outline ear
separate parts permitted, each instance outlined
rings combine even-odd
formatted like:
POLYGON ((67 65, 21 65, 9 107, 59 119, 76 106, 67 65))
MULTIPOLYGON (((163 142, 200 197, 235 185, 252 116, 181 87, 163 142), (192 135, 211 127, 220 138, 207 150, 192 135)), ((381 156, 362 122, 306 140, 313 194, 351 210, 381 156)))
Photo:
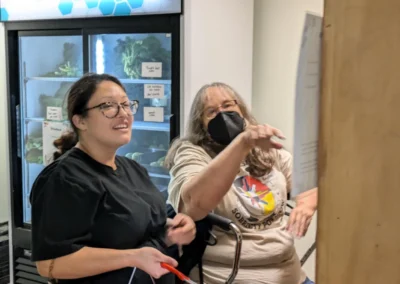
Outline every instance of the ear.
POLYGON ((75 114, 72 118, 72 121, 75 127, 82 131, 85 131, 87 128, 86 120, 80 115, 75 114))

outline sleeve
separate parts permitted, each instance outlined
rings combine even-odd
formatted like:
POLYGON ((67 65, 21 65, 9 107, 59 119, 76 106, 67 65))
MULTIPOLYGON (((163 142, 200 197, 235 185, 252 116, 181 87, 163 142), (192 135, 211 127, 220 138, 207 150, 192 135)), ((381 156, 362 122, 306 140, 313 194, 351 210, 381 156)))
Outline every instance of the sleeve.
POLYGON ((290 193, 292 188, 292 176, 293 160, 292 156, 287 150, 281 149, 277 151, 277 157, 280 170, 282 172, 286 179, 287 185, 287 192, 290 193))
POLYGON ((91 233, 90 229, 93 223, 99 202, 101 199, 101 193, 97 186, 91 186, 90 181, 79 181, 69 178, 57 173, 53 173, 47 176, 43 176, 36 181, 32 189, 32 260, 36 261, 52 259, 67 255, 76 252, 86 245, 91 238, 91 233))
POLYGON ((168 188, 169 197, 168 198, 168 202, 172 205, 177 213, 180 204, 181 196, 181 189, 183 185, 187 182, 193 177, 200 173, 209 163, 211 159, 205 151, 200 147, 194 145, 190 143, 183 143, 179 148, 174 158, 174 164, 170 171, 171 179, 168 188))

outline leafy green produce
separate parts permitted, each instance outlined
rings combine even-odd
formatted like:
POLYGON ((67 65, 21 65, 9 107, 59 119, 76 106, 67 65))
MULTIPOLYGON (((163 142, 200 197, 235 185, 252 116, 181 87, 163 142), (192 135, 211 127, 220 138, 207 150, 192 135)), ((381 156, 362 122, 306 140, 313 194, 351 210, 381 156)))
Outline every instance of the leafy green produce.
POLYGON ((166 156, 162 157, 159 159, 158 160, 158 161, 150 163, 150 166, 157 167, 163 167, 164 161, 165 161, 165 157, 166 156))
POLYGON ((25 150, 26 154, 25 158, 28 163, 32 163, 43 164, 43 140, 40 133, 34 133, 27 137, 28 138, 25 145, 25 150))
POLYGON ((130 159, 132 159, 136 161, 139 161, 140 156, 144 154, 143 153, 137 152, 133 153, 128 153, 124 156, 130 159))
POLYGON ((137 160, 135 161, 139 160, 140 156, 144 154, 139 152, 134 152, 136 153, 133 153, 131 158, 134 160, 137 160))
POLYGON ((124 72, 129 78, 134 79, 142 78, 141 74, 142 70, 142 62, 162 62, 162 78, 170 78, 171 60, 170 52, 163 48, 161 43, 155 36, 149 36, 142 40, 137 40, 128 36, 124 40, 120 39, 117 41, 117 45, 114 50, 119 57, 123 65, 124 72))
POLYGON ((62 109, 63 119, 66 120, 68 119, 67 111, 66 106, 67 108, 67 104, 65 100, 67 94, 72 83, 68 82, 62 82, 59 89, 57 91, 54 96, 47 95, 42 93, 39 97, 39 101, 40 103, 43 107, 42 112, 43 110, 43 116, 45 116, 46 115, 47 107, 61 107, 62 109))
POLYGON ((44 77, 79 77, 83 74, 81 69, 80 71, 78 59, 79 60, 80 51, 79 47, 76 47, 75 44, 66 42, 68 43, 64 43, 63 50, 63 58, 64 58, 63 62, 59 64, 56 68, 56 70, 42 75, 44 77))

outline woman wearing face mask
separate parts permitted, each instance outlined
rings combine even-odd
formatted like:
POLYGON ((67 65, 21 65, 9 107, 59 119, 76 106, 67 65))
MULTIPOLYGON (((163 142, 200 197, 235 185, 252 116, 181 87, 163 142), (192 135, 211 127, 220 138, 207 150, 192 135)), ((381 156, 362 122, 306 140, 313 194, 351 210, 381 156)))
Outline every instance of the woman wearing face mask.
MULTIPOLYGON (((312 283, 302 271, 294 246, 293 234, 300 236, 304 235, 316 208, 316 188, 299 199, 298 205, 292 214, 287 227, 283 219, 288 195, 291 188, 291 178, 292 158, 273 137, 284 138, 279 130, 267 125, 259 125, 251 115, 240 97, 231 87, 221 83, 215 83, 201 88, 193 102, 189 118, 187 136, 174 142, 169 151, 166 160, 166 166, 170 169, 171 177, 169 188, 169 201, 177 212, 182 212, 197 220, 201 220, 211 211, 234 221, 242 231, 243 243, 240 267, 235 283, 293 284, 312 283)), ((235 243, 235 236, 214 228, 218 241, 216 246, 208 247, 203 257, 203 269, 204 281, 209 284, 223 283, 230 273, 234 255, 235 243)), ((197 279, 198 271, 192 271, 192 278, 197 279)))
POLYGON ((138 101, 130 101, 122 84, 114 77, 104 74, 89 74, 84 76, 73 85, 68 96, 68 115, 73 131, 60 138, 56 143, 61 152, 62 156, 45 168, 36 179, 31 192, 32 216, 32 259, 35 261, 40 274, 51 279, 57 279, 57 283, 124 283, 159 283, 174 284, 174 276, 170 274, 160 266, 161 261, 176 266, 176 261, 163 254, 166 247, 172 244, 188 244, 194 239, 195 231, 194 222, 182 213, 172 220, 166 218, 165 200, 162 195, 152 183, 146 170, 134 161, 126 158, 116 156, 116 150, 131 140, 133 117, 138 107, 138 101))

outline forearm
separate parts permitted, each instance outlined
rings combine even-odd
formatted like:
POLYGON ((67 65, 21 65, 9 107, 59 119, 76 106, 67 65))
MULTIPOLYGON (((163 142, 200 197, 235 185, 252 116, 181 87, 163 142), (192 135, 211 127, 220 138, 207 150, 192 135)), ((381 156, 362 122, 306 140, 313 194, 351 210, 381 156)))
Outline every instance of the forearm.
MULTIPOLYGON (((76 279, 96 275, 107 272, 124 268, 130 266, 134 267, 135 251, 137 250, 121 250, 107 249, 84 247, 78 251, 69 255, 57 258, 54 261, 52 273, 52 277, 56 279, 76 279)), ((49 271, 51 260, 44 261, 40 261, 36 263, 40 276, 49 277, 49 271)))
POLYGON ((315 210, 317 209, 318 199, 318 188, 314 188, 312 189, 307 191, 300 194, 296 197, 296 204, 298 204, 302 203, 306 204, 315 210))
POLYGON ((180 211, 190 216, 195 220, 203 219, 205 216, 217 206, 224 196, 229 190, 234 180, 240 169, 240 165, 250 150, 249 146, 245 143, 243 137, 239 136, 216 157, 210 162, 208 166, 182 186, 181 193, 182 191, 180 211))

